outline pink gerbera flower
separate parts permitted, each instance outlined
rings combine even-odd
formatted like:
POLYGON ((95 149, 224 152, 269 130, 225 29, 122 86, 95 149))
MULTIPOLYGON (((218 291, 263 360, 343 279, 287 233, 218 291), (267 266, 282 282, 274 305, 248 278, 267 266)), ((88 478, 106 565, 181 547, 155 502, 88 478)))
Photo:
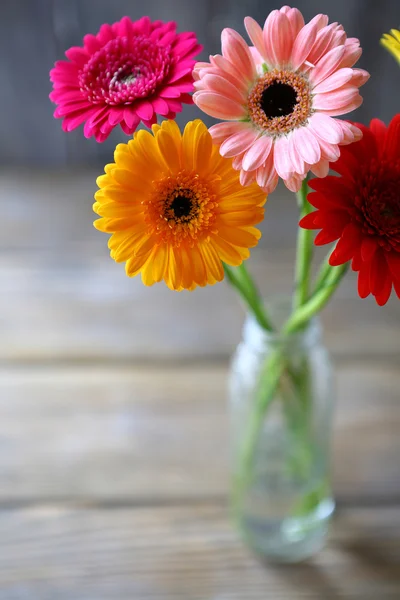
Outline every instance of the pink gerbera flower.
POLYGON ((328 25, 328 16, 319 14, 305 26, 303 17, 298 9, 285 6, 279 10, 274 10, 267 18, 263 30, 251 17, 246 17, 245 26, 254 46, 249 48, 243 38, 233 29, 225 29, 222 33, 222 55, 210 56, 210 63, 197 63, 194 72, 196 91, 192 99, 205 113, 225 121, 211 127, 210 131, 215 142, 219 144, 221 156, 233 158, 233 166, 241 171, 241 183, 247 185, 254 181, 267 193, 273 191, 280 176, 290 190, 297 191, 310 168, 319 178, 327 175, 330 162, 337 160, 340 154, 338 146, 358 140, 362 134, 357 127, 332 117, 350 112, 363 102, 358 89, 370 76, 365 70, 351 68, 362 54, 358 39, 347 38, 342 26, 335 23, 328 25))
POLYGON ((63 130, 69 132, 85 122, 84 133, 86 137, 94 136, 98 142, 104 141, 116 125, 120 124, 125 133, 132 134, 142 120, 148 127, 156 122, 158 114, 172 120, 182 109, 182 103, 192 103, 193 80, 192 71, 195 62, 192 58, 203 48, 198 44, 195 34, 191 32, 176 34, 176 22, 151 21, 147 16, 133 23, 127 16, 118 23, 102 25, 97 35, 86 34, 83 47, 72 47, 65 53, 69 61, 57 61, 49 76, 54 86, 49 98, 58 105, 53 116, 63 119, 63 130))

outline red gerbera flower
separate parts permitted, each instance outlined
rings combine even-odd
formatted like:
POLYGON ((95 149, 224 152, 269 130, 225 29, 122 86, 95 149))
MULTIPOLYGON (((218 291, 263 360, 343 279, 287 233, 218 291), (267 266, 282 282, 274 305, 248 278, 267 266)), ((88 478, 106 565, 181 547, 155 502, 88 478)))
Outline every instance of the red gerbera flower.
POLYGON ((157 114, 172 120, 182 109, 182 103, 192 104, 192 98, 189 92, 193 91, 192 71, 195 63, 193 58, 202 48, 197 41, 195 33, 189 32, 176 34, 176 22, 151 21, 147 16, 133 23, 127 16, 118 23, 102 25, 97 35, 86 34, 83 47, 72 47, 65 53, 69 61, 57 61, 49 74, 54 87, 49 98, 58 105, 53 116, 63 119, 63 130, 69 132, 85 122, 84 137, 94 136, 98 142, 103 142, 118 123, 126 134, 133 134, 141 120, 148 128, 157 121, 157 114))
POLYGON ((385 305, 393 288, 400 299, 400 113, 392 119, 388 127, 378 119, 371 120, 370 128, 357 124, 364 134, 362 140, 342 148, 339 160, 330 166, 342 177, 329 176, 324 179, 313 179, 309 185, 315 191, 308 196, 309 201, 317 210, 300 220, 300 226, 306 229, 321 229, 315 240, 316 246, 338 241, 329 259, 331 265, 340 265, 352 259, 352 269, 358 272, 358 292, 362 299, 373 293, 378 305, 385 305))

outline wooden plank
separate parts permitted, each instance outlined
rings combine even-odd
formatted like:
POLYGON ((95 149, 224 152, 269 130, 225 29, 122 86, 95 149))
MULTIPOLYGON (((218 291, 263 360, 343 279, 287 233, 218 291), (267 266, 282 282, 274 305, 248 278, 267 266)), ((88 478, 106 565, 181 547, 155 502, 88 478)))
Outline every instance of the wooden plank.
MULTIPOLYGON (((117 265, 109 258, 105 236, 93 228, 92 198, 96 171, 47 173, 22 170, 20 174, 3 171, 0 175, 0 204, 2 211, 0 243, 0 279, 3 285, 0 300, 0 320, 2 335, 0 359, 22 361, 100 359, 169 358, 208 356, 228 357, 239 340, 243 314, 239 301, 225 283, 190 293, 173 293, 161 284, 146 289, 139 279, 130 280, 125 276, 123 265, 117 265)), ((342 285, 336 297, 324 313, 327 346, 337 355, 390 355, 400 358, 400 304, 396 297, 382 310, 371 299, 360 300, 357 295, 354 275, 350 275, 342 285)), ((249 264, 265 296, 289 293, 291 289, 296 228, 296 211, 291 197, 286 197, 282 190, 268 202, 268 217, 263 224, 264 236, 261 247, 255 250, 249 264)))
POLYGON ((134 600, 266 600, 333 600, 337 598, 345 600, 397 600, 400 594, 400 508, 347 509, 339 512, 334 523, 330 541, 326 548, 305 564, 287 567, 262 564, 242 545, 228 521, 226 508, 201 505, 190 507, 182 506, 151 509, 89 510, 47 506, 21 511, 4 511, 0 513, 0 533, 3 551, 0 556, 0 598, 5 600, 29 598, 75 600, 99 600, 128 598, 134 600))
MULTIPOLYGON (((226 499, 228 490, 228 418, 225 398, 227 369, 224 365, 200 366, 190 368, 110 367, 36 368, 1 368, 0 376, 0 503, 7 504, 69 499, 84 501, 121 502, 140 504, 207 498, 226 499)), ((338 373, 338 402, 334 440, 334 486, 338 501, 346 503, 392 502, 400 500, 400 436, 400 404, 398 400, 400 373, 396 368, 354 363, 340 366, 338 373)))

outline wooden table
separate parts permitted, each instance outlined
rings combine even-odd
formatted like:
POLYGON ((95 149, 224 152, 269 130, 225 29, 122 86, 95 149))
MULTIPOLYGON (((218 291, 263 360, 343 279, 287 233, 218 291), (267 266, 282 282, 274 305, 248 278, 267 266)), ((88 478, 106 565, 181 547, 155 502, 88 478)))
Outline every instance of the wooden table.
MULTIPOLYGON (((245 600, 350 599, 375 600, 400 598, 400 303, 395 298, 382 310, 369 300, 358 300, 354 277, 349 275, 323 317, 327 341, 338 367, 338 397, 334 442, 334 484, 338 507, 328 546, 307 564, 285 568, 262 565, 240 542, 227 516, 227 424, 225 385, 229 356, 239 339, 243 316, 239 303, 224 283, 198 292, 175 294, 161 285, 148 289, 124 276, 123 268, 107 258, 106 237, 93 229, 91 206, 95 172, 44 173, 20 170, 0 172, 1 231, 0 242, 1 308, 0 393, 0 600, 245 600)), ((264 293, 282 293, 290 289, 296 214, 292 200, 281 191, 270 198, 263 240, 250 262, 264 293)))

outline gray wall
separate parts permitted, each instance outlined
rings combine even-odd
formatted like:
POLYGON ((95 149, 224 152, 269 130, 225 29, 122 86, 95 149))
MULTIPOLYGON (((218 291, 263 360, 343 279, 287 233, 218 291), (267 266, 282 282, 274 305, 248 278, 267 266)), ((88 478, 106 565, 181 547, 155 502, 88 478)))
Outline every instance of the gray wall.
MULTIPOLYGON (((109 161, 116 143, 127 138, 118 128, 104 144, 97 144, 93 139, 85 140, 81 128, 66 135, 61 129, 61 122, 52 118, 53 106, 48 99, 50 88, 48 73, 55 60, 63 58, 63 51, 73 45, 80 45, 83 35, 89 32, 96 33, 101 23, 116 21, 126 14, 135 19, 147 14, 152 18, 177 21, 180 30, 195 30, 204 47, 203 58, 220 51, 220 33, 223 27, 230 26, 244 33, 243 16, 251 15, 262 23, 269 12, 285 3, 269 0, 134 0, 0 0, 0 164, 15 164, 58 165, 103 163, 109 161)), ((378 43, 382 33, 400 25, 400 0, 298 0, 296 6, 301 9, 307 21, 319 11, 328 14, 331 21, 338 21, 343 24, 349 36, 360 38, 364 51, 359 66, 368 69, 373 76, 363 89, 364 105, 350 117, 365 122, 374 116, 388 120, 399 110, 400 70, 395 61, 378 43)), ((182 123, 200 114, 196 107, 186 107, 177 120, 182 123)))

